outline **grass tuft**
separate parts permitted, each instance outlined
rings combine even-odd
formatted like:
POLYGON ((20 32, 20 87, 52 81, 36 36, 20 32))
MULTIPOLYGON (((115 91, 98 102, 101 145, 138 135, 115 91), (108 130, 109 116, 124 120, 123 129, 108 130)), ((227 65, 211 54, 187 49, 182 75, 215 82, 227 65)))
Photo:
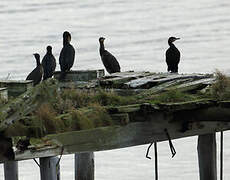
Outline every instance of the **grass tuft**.
POLYGON ((193 95, 186 93, 184 93, 178 90, 170 90, 168 91, 163 93, 155 96, 151 101, 153 103, 170 103, 183 102, 195 100, 197 99, 197 97, 193 95))
POLYGON ((211 94, 215 99, 220 100, 230 100, 230 78, 225 75, 219 71, 216 71, 216 81, 211 87, 211 94))
POLYGON ((42 125, 43 123, 46 132, 53 133, 60 132, 63 128, 64 130, 64 124, 60 119, 56 118, 57 115, 55 111, 50 104, 46 103, 42 104, 41 105, 37 110, 35 113, 36 117, 37 117, 39 122, 41 122, 42 125))

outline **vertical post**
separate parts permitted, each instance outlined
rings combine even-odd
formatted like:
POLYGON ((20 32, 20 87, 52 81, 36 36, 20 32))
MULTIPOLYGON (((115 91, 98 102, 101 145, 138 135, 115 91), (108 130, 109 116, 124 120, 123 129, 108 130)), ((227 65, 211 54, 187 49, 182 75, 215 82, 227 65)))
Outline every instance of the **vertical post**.
POLYGON ((75 180, 94 180, 94 153, 92 152, 88 153, 81 153, 75 154, 75 180))
POLYGON ((58 157, 46 157, 38 159, 40 160, 40 174, 41 180, 59 180, 60 178, 60 168, 59 164, 58 167, 56 166, 58 161, 58 157))
POLYGON ((198 148, 197 146, 198 152, 199 168, 200 176, 200 180, 217 180, 217 176, 216 157, 216 135, 214 132, 213 134, 199 135, 198 140, 198 148))
POLYGON ((157 142, 154 142, 154 146, 155 158, 155 180, 158 180, 158 157, 157 146, 157 142))
POLYGON ((18 162, 16 161, 7 161, 9 162, 5 162, 4 165, 4 174, 5 180, 18 180, 18 162))
POLYGON ((223 180, 223 131, 221 131, 220 134, 220 180, 223 180))

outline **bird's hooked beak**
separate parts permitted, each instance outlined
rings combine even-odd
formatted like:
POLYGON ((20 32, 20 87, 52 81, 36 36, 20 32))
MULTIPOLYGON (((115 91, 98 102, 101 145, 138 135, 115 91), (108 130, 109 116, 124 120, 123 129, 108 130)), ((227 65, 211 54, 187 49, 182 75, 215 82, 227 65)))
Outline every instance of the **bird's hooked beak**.
POLYGON ((175 38, 174 41, 181 39, 179 38, 175 38))

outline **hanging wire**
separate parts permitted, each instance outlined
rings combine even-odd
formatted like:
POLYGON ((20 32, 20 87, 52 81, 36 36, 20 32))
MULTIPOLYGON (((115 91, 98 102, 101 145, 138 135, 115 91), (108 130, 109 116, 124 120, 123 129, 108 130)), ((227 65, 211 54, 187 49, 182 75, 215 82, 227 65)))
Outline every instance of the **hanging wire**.
POLYGON ((58 167, 60 163, 60 161, 62 157, 64 150, 64 146, 62 146, 62 147, 60 155, 60 159, 59 157, 57 164, 56 162, 56 167, 58 167))
POLYGON ((167 129, 165 129, 165 132, 169 142, 170 149, 172 154, 172 158, 176 155, 176 151, 173 145, 169 134, 167 129))
MULTIPOLYGON (((154 142, 154 146, 155 160, 155 180, 158 180, 158 157, 157 146, 157 142, 154 142)), ((149 155, 149 151, 151 147, 153 144, 152 142, 148 147, 146 154, 146 158, 151 159, 151 157, 149 155)))
POLYGON ((148 146, 146 154, 146 158, 151 159, 151 157, 149 155, 149 151, 153 143, 152 143, 148 146))
POLYGON ((33 159, 34 161, 39 167, 40 169, 40 165, 34 157, 33 159))
POLYGON ((223 180, 223 131, 221 131, 220 134, 220 180, 223 180))

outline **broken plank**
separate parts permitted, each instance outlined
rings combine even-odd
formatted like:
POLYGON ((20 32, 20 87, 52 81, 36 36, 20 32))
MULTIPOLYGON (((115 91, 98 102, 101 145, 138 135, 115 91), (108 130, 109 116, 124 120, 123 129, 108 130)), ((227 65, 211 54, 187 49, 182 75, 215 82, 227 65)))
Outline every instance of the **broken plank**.
POLYGON ((208 86, 208 85, 213 83, 215 82, 215 78, 208 78, 206 79, 201 79, 190 82, 185 83, 174 87, 173 89, 175 89, 185 92, 194 91, 201 90, 208 86))
POLYGON ((148 76, 141 78, 137 78, 139 79, 132 80, 126 83, 125 84, 126 87, 129 88, 150 88, 151 86, 151 82, 154 80, 164 78, 168 76, 164 74, 156 74, 154 75, 148 76))
POLYGON ((165 91, 169 90, 169 88, 176 85, 181 84, 188 81, 191 81, 191 79, 180 79, 176 80, 167 82, 165 82, 157 86, 151 87, 153 88, 148 89, 145 91, 139 94, 146 97, 147 96, 148 96, 164 92, 165 91))
POLYGON ((125 84, 127 87, 128 88, 145 88, 147 89, 155 86, 166 82, 173 81, 180 79, 191 79, 193 80, 207 78, 213 75, 208 74, 204 75, 200 74, 156 74, 151 76, 141 78, 134 80, 131 81, 125 84))
POLYGON ((125 72, 123 73, 119 73, 119 74, 115 73, 109 76, 106 76, 100 79, 100 81, 99 81, 101 86, 104 87, 119 88, 123 88, 125 83, 131 80, 147 76, 152 74, 154 73, 144 72, 137 72, 133 73, 127 72, 129 73, 125 72), (117 76, 115 75, 117 74, 117 76))

